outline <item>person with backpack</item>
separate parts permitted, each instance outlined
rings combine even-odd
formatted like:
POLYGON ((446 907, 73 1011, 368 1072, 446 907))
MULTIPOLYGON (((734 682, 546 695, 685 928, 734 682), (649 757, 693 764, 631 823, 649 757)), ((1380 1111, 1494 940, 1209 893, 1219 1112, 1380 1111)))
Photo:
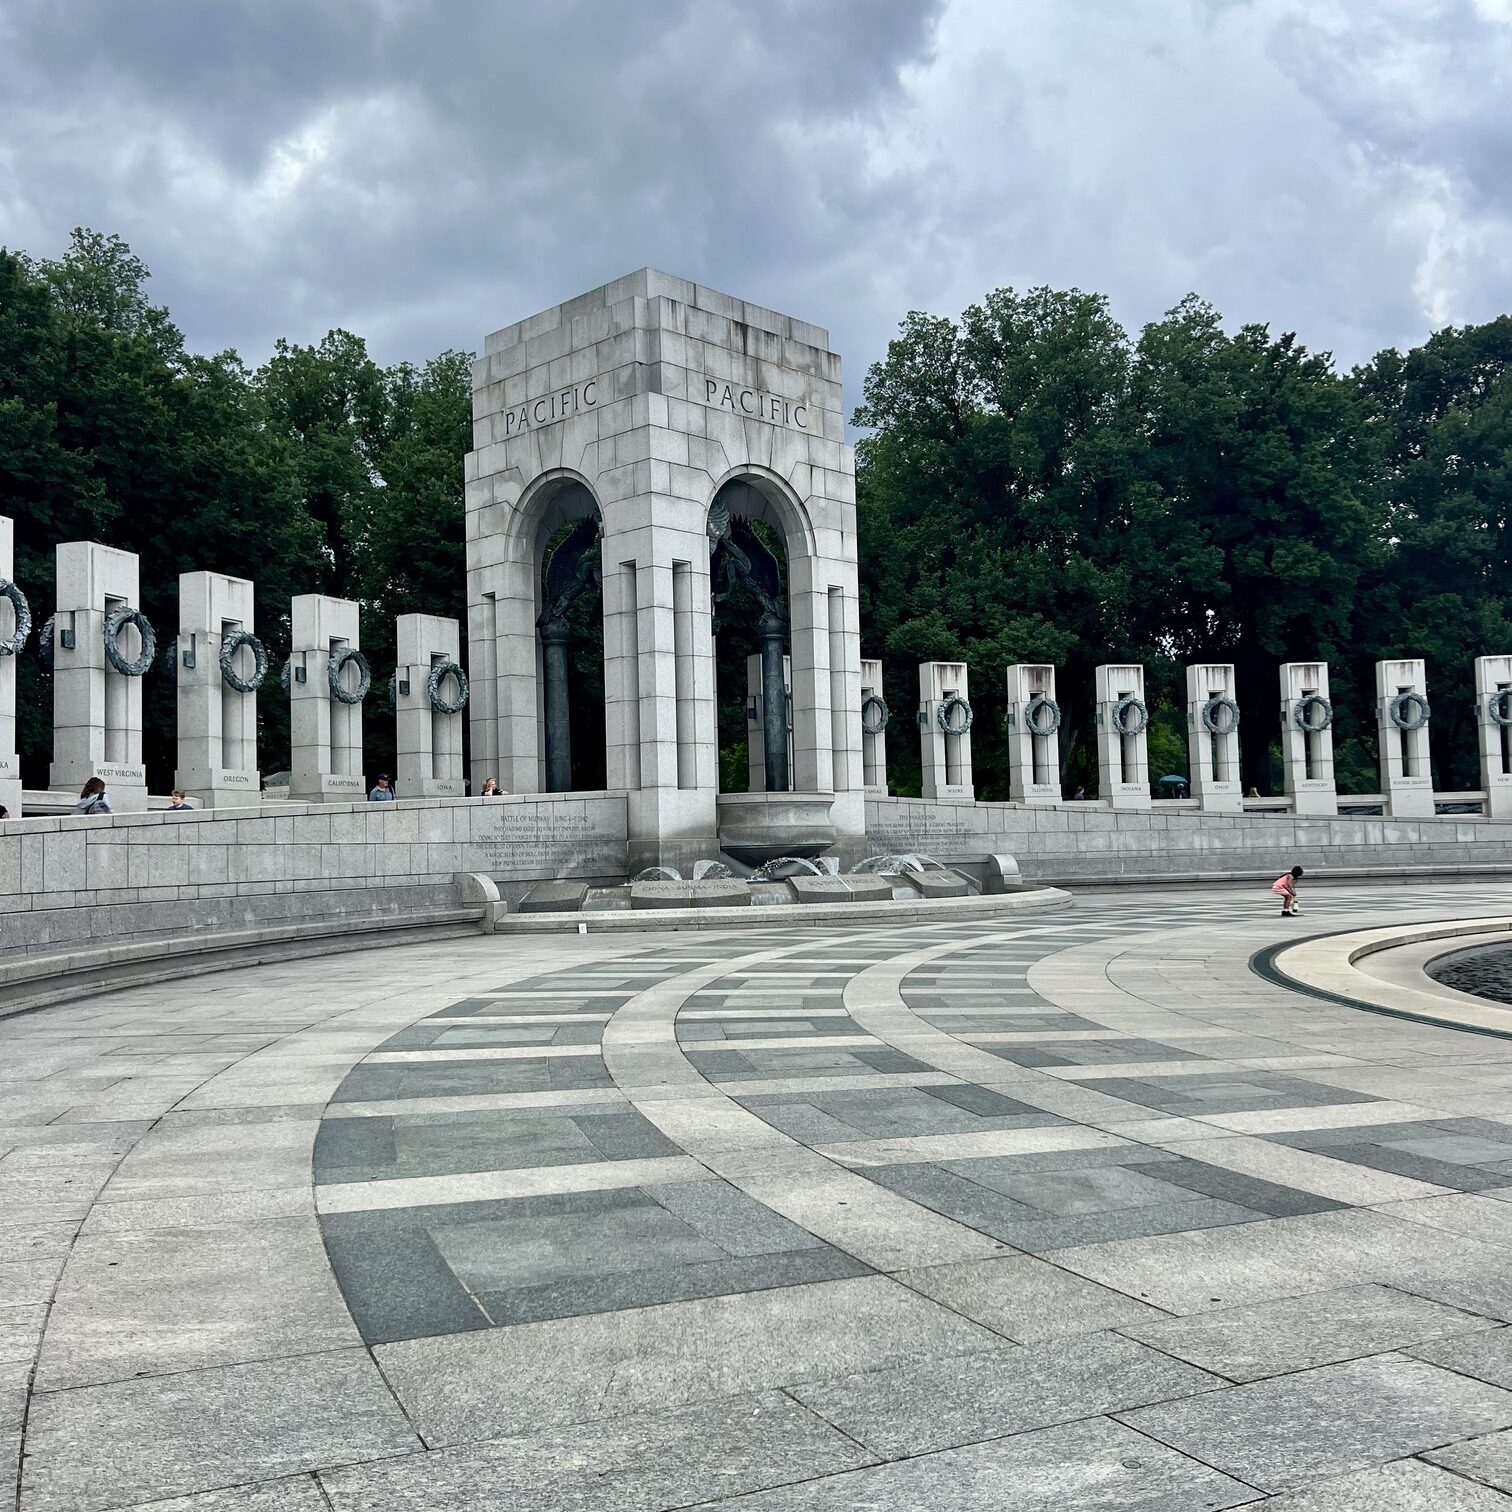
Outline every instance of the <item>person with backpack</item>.
POLYGON ((90 815, 103 814, 107 815, 112 812, 106 792, 105 782, 99 776, 92 776, 82 787, 79 801, 72 810, 73 814, 90 815))
POLYGON ((1283 917, 1297 916, 1301 913, 1297 893, 1297 882, 1304 874, 1304 869, 1299 865, 1291 868, 1289 872, 1285 873, 1272 884, 1271 891, 1281 897, 1283 917))

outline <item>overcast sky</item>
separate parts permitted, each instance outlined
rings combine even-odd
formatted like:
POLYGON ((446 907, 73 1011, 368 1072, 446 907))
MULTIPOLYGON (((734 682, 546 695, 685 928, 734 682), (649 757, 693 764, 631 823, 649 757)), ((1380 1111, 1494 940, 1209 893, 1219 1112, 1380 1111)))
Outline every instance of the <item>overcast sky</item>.
POLYGON ((848 402, 908 308, 953 314, 994 286, 1068 285, 1107 292, 1124 323, 1135 328, 1196 289, 1235 323, 1264 319, 1353 364, 1380 348, 1512 309, 1512 0, 507 0, 4 0, 0 5, 0 244, 55 255, 76 223, 122 234, 155 271, 153 287, 199 350, 233 346, 256 363, 280 334, 307 343, 337 324, 360 333, 384 362, 480 345, 486 332, 647 263, 826 325, 847 361, 848 402))

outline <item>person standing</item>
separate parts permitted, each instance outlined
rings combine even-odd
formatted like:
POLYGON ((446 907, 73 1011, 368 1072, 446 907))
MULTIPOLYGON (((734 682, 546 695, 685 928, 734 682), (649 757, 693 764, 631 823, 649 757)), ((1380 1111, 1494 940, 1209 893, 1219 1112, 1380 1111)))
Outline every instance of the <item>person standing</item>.
POLYGON ((367 797, 370 802, 391 802, 396 801, 396 794, 392 786, 389 775, 385 773, 379 773, 376 780, 376 784, 367 797))
POLYGON ((1272 892, 1280 896, 1282 905, 1282 917, 1296 916, 1301 912, 1297 894, 1297 883, 1304 874, 1304 869, 1299 865, 1291 868, 1289 872, 1285 873, 1272 884, 1272 892))
POLYGON ((79 801, 73 808, 72 813, 85 815, 108 814, 112 812, 108 799, 105 782, 99 776, 92 776, 82 787, 79 801))
POLYGON ((174 790, 171 795, 171 801, 167 812, 178 813, 193 812, 193 807, 187 801, 184 793, 180 790, 174 790))

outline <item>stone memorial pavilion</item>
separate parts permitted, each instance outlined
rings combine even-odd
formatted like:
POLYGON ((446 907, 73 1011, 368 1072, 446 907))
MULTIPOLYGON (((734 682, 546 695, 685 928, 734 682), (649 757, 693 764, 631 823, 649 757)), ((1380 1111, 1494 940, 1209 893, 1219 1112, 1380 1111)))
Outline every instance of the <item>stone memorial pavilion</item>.
POLYGON ((755 586, 762 602, 764 741, 771 787, 829 800, 817 823, 850 851, 862 847, 865 827, 853 456, 845 441, 840 365, 824 329, 648 268, 492 334, 475 371, 474 441, 466 482, 473 790, 492 772, 514 793, 564 788, 568 685, 561 645, 564 596, 588 580, 581 567, 554 580, 543 569, 547 545, 563 524, 580 524, 566 549, 591 563, 602 584, 608 787, 628 793, 628 865, 687 864, 717 854, 722 830, 747 823, 743 798, 721 803, 718 785, 714 635, 715 601, 733 578, 755 586), (788 593, 781 601, 768 549, 749 527, 767 524, 785 551, 788 593), (792 769, 787 771, 783 655, 791 663, 792 769))

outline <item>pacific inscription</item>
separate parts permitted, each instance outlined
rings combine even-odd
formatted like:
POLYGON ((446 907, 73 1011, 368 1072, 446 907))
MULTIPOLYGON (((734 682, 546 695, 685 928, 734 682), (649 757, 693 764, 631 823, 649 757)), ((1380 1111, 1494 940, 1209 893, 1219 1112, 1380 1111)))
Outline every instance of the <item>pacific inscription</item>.
POLYGON ((808 432, 812 429, 810 407, 806 404, 789 400, 755 389, 732 384, 706 376, 702 381, 704 403, 731 413, 808 432))
POLYGON ((595 377, 581 384, 568 387, 511 408, 505 414, 505 437, 558 422, 597 406, 599 378, 595 377))

